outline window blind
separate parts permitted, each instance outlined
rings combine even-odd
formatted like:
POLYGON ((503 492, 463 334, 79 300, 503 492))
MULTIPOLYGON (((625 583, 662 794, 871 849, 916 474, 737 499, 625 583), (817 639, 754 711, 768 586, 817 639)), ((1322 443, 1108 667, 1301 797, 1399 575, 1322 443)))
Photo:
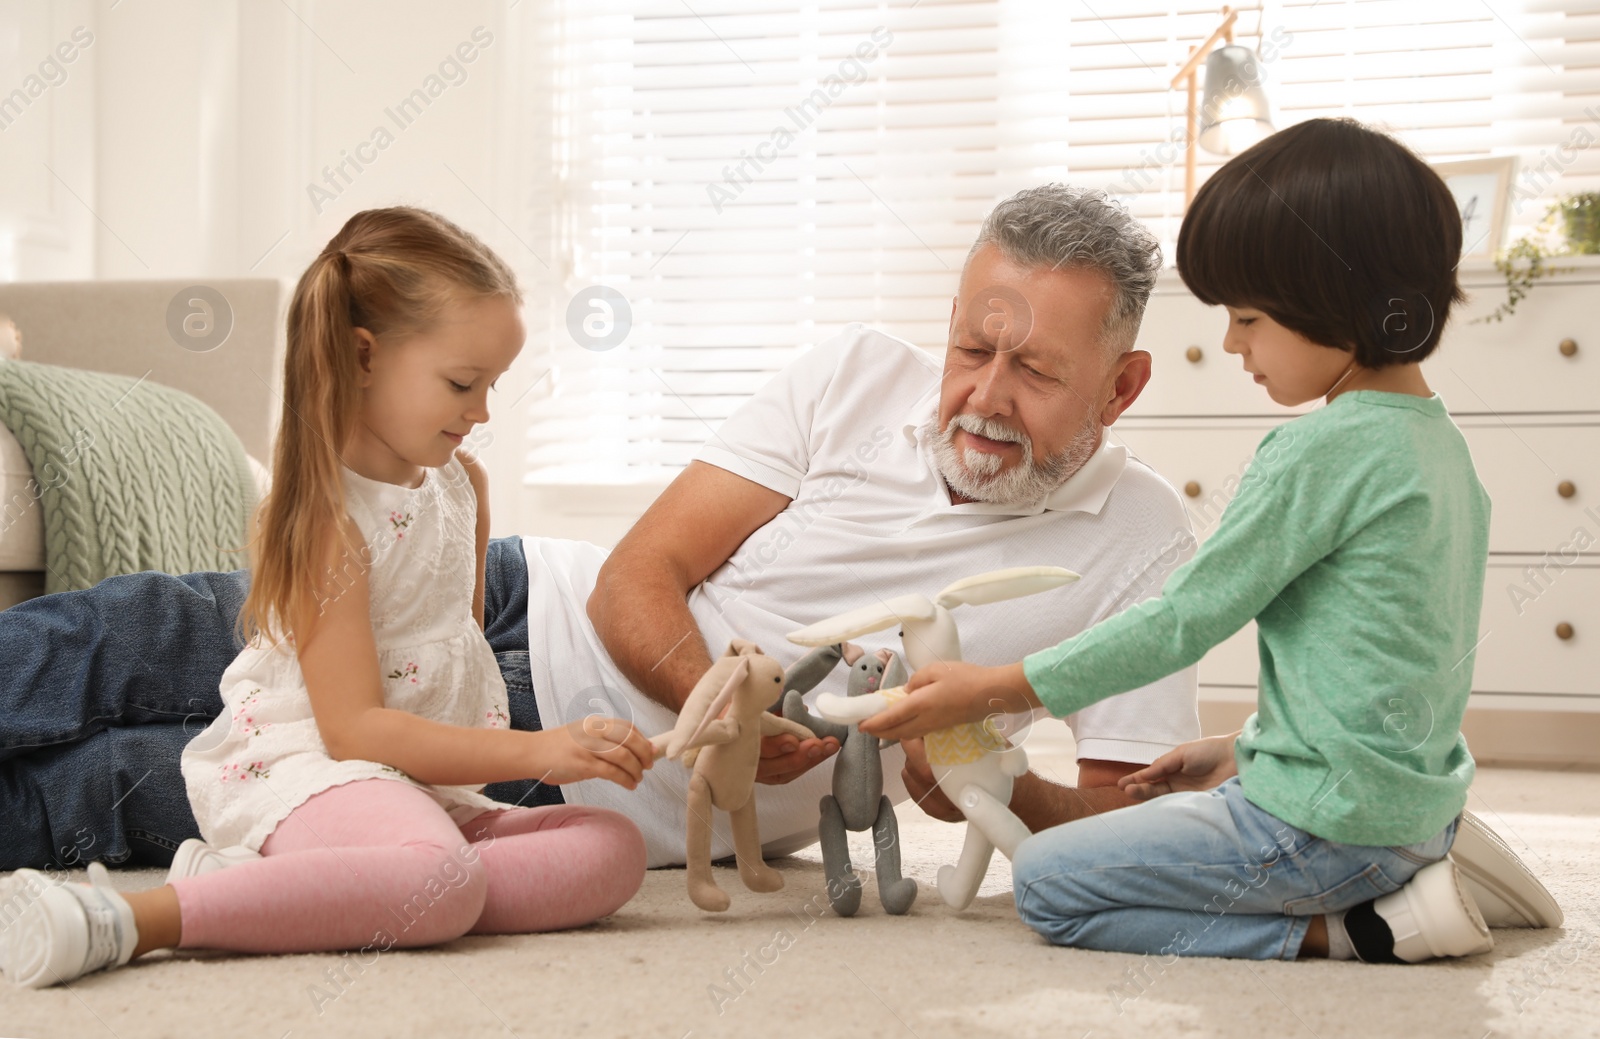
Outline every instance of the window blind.
MULTIPOLYGON (((865 321, 928 348, 941 348, 960 265, 983 216, 996 199, 1043 180, 1072 180, 1112 191, 1171 248, 1182 216, 1184 94, 1167 86, 1189 49, 1217 25, 1219 5, 1131 0, 1093 5, 1059 0, 921 0, 913 5, 825 0, 797 5, 757 0, 557 0, 525 11, 529 114, 530 239, 548 246, 550 267, 532 341, 550 370, 530 398, 525 483, 665 482, 730 412, 798 353, 852 321, 865 321)), ((1431 160, 1519 154, 1529 199, 1512 217, 1531 224, 1557 194, 1600 186, 1600 151, 1566 148, 1588 128, 1600 137, 1600 3, 1501 0, 1491 7, 1430 0, 1307 0, 1237 5, 1236 42, 1260 49, 1280 127, 1317 115, 1347 114, 1390 129, 1431 160), (1546 177, 1527 175, 1543 160, 1546 177)), ((1200 181, 1226 159, 1199 152, 1200 181)))

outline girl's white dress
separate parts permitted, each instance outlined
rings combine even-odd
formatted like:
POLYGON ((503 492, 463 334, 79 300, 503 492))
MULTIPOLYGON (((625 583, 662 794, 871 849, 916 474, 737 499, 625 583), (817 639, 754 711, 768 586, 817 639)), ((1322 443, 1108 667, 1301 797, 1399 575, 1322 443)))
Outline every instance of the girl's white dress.
MULTIPOLYGON (((385 705, 439 722, 465 727, 504 728, 509 725, 506 689, 493 653, 472 613, 476 563, 476 496, 461 461, 455 457, 438 469, 425 468, 423 483, 416 489, 375 481, 343 468, 348 512, 364 534, 373 562, 368 574, 372 622, 385 705)), ((328 755, 315 721, 301 669, 291 641, 267 649, 259 636, 244 649, 220 679, 223 713, 184 748, 180 763, 193 811, 204 839, 215 845, 256 849, 294 808, 321 791, 356 780, 381 778, 410 783, 431 795, 458 824, 490 809, 508 807, 481 794, 482 787, 429 786, 388 765, 362 760, 335 761, 328 755)))

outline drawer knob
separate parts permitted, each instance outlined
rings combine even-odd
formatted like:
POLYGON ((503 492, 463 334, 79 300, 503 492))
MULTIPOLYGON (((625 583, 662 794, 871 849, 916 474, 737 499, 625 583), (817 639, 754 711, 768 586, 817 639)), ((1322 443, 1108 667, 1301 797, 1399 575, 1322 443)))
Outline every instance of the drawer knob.
POLYGON ((1201 487, 1198 482, 1191 480, 1184 485, 1184 491, 1186 495, 1192 498, 1197 498, 1201 492, 1201 487))
POLYGON ((1192 363, 1199 363, 1203 357, 1203 350, 1198 346, 1191 346, 1186 349, 1185 355, 1187 360, 1192 363))
POLYGON ((1573 627, 1570 623, 1562 622, 1557 624, 1555 631, 1557 637, 1563 640, 1569 640, 1573 637, 1574 631, 1573 627))
POLYGON ((1569 480, 1564 480, 1558 483, 1557 490, 1558 494, 1564 498, 1572 498, 1575 494, 1575 486, 1573 482, 1569 480))
POLYGON ((1559 350, 1562 355, 1568 357, 1574 356, 1577 352, 1578 346, 1575 340, 1571 338, 1563 338, 1559 344, 1559 350))

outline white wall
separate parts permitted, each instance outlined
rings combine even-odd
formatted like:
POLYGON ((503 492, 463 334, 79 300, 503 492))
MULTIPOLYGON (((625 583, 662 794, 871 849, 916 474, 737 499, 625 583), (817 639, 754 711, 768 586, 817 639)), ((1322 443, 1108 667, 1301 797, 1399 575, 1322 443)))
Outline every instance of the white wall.
MULTIPOLYGON (((350 215, 362 208, 405 203, 436 209, 484 239, 518 270, 533 305, 550 291, 554 278, 531 230, 525 169, 527 72, 510 59, 521 21, 516 6, 482 0, 340 0, 163 0, 159 3, 0 0, 0 102, 79 28, 92 38, 46 89, 0 131, 0 280, 269 277, 295 278, 350 215), (431 85, 443 91, 409 121, 389 116, 409 93, 431 85), (330 173, 352 154, 374 160, 330 173), (371 145, 378 127, 388 130, 387 148, 371 145), (462 44, 475 56, 469 64, 455 51, 462 44)), ((526 502, 520 484, 522 431, 508 405, 545 370, 530 348, 491 398, 493 441, 485 451, 493 477, 495 534, 527 529, 526 502)), ((530 323, 539 320, 542 304, 530 306, 530 323)))
POLYGON ((92 211, 97 175, 94 148, 94 115, 99 41, 94 31, 94 11, 86 0, 46 4, 8 0, 0 5, 0 280, 84 278, 93 274, 96 227, 92 211), (86 48, 73 41, 74 30, 89 41, 86 48), (70 62, 55 53, 63 45, 70 62))

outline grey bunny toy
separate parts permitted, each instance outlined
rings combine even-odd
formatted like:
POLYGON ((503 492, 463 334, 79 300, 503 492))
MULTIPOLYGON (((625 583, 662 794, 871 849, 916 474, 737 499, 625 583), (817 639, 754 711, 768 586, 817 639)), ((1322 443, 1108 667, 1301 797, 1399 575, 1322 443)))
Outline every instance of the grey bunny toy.
POLYGON ((839 916, 853 916, 859 907, 862 885, 850 862, 847 831, 873 831, 880 902, 891 916, 905 914, 916 899, 916 880, 902 877, 896 817, 890 800, 884 795, 880 749, 893 743, 861 733, 856 726, 831 723, 809 712, 801 695, 820 682, 842 658, 851 668, 846 694, 853 697, 902 684, 908 679, 897 654, 885 649, 868 656, 852 643, 823 646, 808 654, 787 672, 782 716, 809 729, 819 738, 834 737, 842 746, 833 772, 832 793, 821 798, 819 831, 830 903, 839 916))

